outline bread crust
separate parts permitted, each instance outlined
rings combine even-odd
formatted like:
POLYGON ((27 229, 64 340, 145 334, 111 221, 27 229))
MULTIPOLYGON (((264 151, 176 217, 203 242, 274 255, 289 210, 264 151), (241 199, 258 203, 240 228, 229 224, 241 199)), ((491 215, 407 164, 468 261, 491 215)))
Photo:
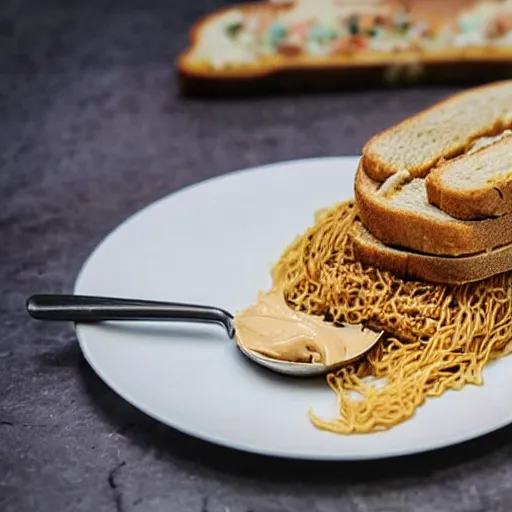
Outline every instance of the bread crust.
POLYGON ((491 251, 464 257, 447 257, 427 255, 391 248, 381 244, 376 240, 372 240, 372 236, 367 232, 365 234, 363 225, 357 222, 351 232, 356 258, 363 263, 383 270, 387 270, 398 277, 430 282, 456 285, 485 279, 512 270, 512 244, 508 244, 491 251))
POLYGON ((417 212, 391 207, 387 199, 376 195, 380 185, 366 174, 362 158, 356 173, 354 191, 362 224, 372 235, 386 245, 403 248, 433 255, 456 256, 469 255, 491 250, 508 243, 512 243, 512 214, 504 215, 498 218, 475 221, 462 221, 455 218, 451 221, 442 220, 417 212))
POLYGON ((441 174, 443 170, 441 166, 430 173, 426 180, 426 186, 429 202, 453 217, 462 220, 475 220, 496 217, 512 213, 512 171, 509 179, 499 183, 489 184, 479 189, 463 190, 444 186, 441 174))
MULTIPOLYGON (((192 62, 191 57, 197 45, 203 28, 234 7, 227 7, 204 16, 194 24, 190 32, 188 48, 178 56, 175 69, 180 91, 183 95, 214 97, 259 95, 264 94, 330 91, 389 86, 405 86, 419 83, 465 85, 503 79, 512 77, 512 48, 487 47, 458 49, 453 48, 434 51, 410 52, 365 52, 365 57, 360 54, 319 57, 298 56, 293 58, 275 55, 263 62, 240 65, 220 70, 192 62)), ((269 9, 267 2, 238 4, 235 10, 269 9)), ((274 9, 282 9, 287 7, 274 7, 274 9)))
POLYGON ((409 64, 395 64, 391 60, 370 65, 359 64, 355 58, 350 62, 323 62, 317 64, 305 61, 271 68, 255 69, 238 69, 229 73, 219 73, 206 68, 200 69, 190 67, 185 60, 176 67, 175 71, 179 92, 183 97, 196 98, 209 98, 257 97, 295 94, 328 93, 339 91, 354 91, 379 88, 391 89, 396 87, 409 88, 419 84, 436 86, 449 85, 464 87, 512 77, 511 55, 498 61, 489 61, 482 57, 467 61, 440 60, 436 62, 422 62, 420 66, 409 64))

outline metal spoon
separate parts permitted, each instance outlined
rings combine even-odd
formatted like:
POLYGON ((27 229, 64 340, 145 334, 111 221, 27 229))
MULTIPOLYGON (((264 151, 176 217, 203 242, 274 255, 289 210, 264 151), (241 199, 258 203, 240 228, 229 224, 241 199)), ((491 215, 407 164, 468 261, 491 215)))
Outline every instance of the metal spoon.
POLYGON ((347 359, 330 366, 318 363, 296 363, 270 358, 244 347, 236 337, 233 319, 233 315, 222 309, 209 306, 141 300, 88 296, 51 294, 53 295, 35 295, 29 298, 26 304, 28 312, 34 319, 56 321, 68 321, 86 323, 109 321, 171 321, 218 324, 224 327, 229 337, 235 340, 240 351, 251 360, 267 368, 282 374, 305 377, 321 375, 334 370, 359 358, 371 349, 381 338, 384 333, 376 333, 367 347, 358 354, 347 359))

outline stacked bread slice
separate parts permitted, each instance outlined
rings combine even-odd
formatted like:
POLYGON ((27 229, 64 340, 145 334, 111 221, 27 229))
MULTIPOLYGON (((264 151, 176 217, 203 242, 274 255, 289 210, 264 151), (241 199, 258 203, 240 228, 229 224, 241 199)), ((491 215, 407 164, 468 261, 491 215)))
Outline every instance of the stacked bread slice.
POLYGON ((355 194, 360 220, 353 232, 356 255, 365 263, 388 270, 403 277, 427 281, 457 284, 480 280, 512 269, 512 130, 512 81, 504 81, 476 88, 453 96, 375 136, 365 145, 355 180, 355 194))

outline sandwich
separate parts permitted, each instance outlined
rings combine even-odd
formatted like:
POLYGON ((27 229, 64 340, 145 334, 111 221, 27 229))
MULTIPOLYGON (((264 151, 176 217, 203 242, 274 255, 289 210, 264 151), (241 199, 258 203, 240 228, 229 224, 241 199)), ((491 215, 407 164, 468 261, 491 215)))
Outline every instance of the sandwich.
POLYGON ((379 268, 386 268, 401 276, 436 282, 455 284, 481 280, 512 269, 512 133, 511 128, 512 81, 502 81, 479 87, 455 95, 373 137, 365 145, 356 176, 354 188, 360 222, 355 224, 354 233, 355 250, 361 261, 379 268))
POLYGON ((507 78, 511 76, 512 42, 512 0, 266 0, 223 9, 205 16, 192 27, 190 46, 178 57, 177 70, 181 92, 192 95, 243 94, 261 92, 327 90, 361 86, 426 82, 457 83, 477 80, 507 78))

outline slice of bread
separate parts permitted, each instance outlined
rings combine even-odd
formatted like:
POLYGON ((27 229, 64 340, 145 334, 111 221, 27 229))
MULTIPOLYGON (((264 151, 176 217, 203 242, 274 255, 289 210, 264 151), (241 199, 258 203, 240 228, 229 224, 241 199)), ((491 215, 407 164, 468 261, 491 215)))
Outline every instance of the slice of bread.
POLYGON ((495 135, 512 126, 512 79, 474 88, 466 92, 456 94, 437 104, 375 136, 368 141, 363 150, 363 162, 366 173, 375 181, 382 182, 397 172, 405 170, 415 177, 425 177, 436 164, 462 154, 469 149, 478 138, 489 135, 495 135))
POLYGON ((227 96, 255 94, 324 91, 399 84, 434 83, 466 84, 511 77, 512 44, 508 35, 512 21, 508 2, 477 0, 375 0, 368 1, 340 0, 262 0, 225 8, 208 14, 193 25, 188 48, 178 57, 176 69, 181 93, 190 96, 227 96))
POLYGON ((398 277, 422 281, 447 284, 461 284, 485 279, 512 269, 512 244, 508 244, 495 250, 464 257, 447 257, 427 255, 388 247, 375 238, 365 229, 361 223, 356 221, 351 232, 354 245, 355 256, 363 263, 383 270, 387 270, 398 277))
POLYGON ((368 177, 361 160, 356 174, 354 190, 362 224, 370 233, 385 244, 434 255, 457 256, 473 254, 493 249, 512 242, 512 213, 497 218, 475 221, 463 221, 456 219, 429 203, 424 179, 415 178, 409 181, 405 172, 395 187, 390 189, 368 177))
POLYGON ((426 179, 426 188, 429 202, 455 218, 469 220, 482 219, 512 213, 512 137, 507 134, 504 138, 486 147, 468 155, 464 155, 443 164, 432 170, 426 179))

